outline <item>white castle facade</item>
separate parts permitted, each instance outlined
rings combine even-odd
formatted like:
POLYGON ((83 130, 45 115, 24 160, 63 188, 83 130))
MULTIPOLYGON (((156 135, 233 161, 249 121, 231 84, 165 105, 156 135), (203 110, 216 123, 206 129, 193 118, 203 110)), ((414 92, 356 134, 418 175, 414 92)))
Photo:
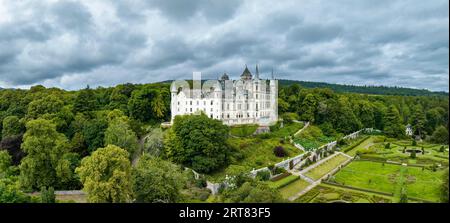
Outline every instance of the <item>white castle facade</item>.
POLYGON ((253 124, 257 124, 261 126, 268 126, 274 124, 278 119, 278 81, 274 79, 273 72, 271 79, 260 79, 259 74, 258 66, 256 66, 256 72, 254 77, 246 66, 239 80, 230 80, 228 75, 224 74, 217 80, 209 80, 201 84, 201 81, 193 81, 193 89, 190 89, 190 85, 185 81, 175 81, 171 87, 171 124, 177 115, 183 115, 194 114, 202 112, 211 118, 220 120, 227 125, 253 124))

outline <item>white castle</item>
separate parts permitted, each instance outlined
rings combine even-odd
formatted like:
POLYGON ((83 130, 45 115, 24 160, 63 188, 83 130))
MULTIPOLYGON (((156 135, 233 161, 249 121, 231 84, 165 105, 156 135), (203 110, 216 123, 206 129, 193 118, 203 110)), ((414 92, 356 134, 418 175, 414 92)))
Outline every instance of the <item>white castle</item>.
POLYGON ((230 80, 228 75, 225 73, 217 80, 208 80, 201 84, 201 80, 194 76, 200 73, 194 73, 193 90, 191 90, 188 82, 184 81, 173 81, 171 88, 171 124, 177 115, 184 115, 202 112, 211 118, 221 120, 227 125, 252 124, 257 124, 261 126, 268 126, 274 124, 278 119, 278 81, 274 79, 273 70, 271 79, 260 79, 258 67, 257 65, 255 78, 246 66, 239 80, 230 80))

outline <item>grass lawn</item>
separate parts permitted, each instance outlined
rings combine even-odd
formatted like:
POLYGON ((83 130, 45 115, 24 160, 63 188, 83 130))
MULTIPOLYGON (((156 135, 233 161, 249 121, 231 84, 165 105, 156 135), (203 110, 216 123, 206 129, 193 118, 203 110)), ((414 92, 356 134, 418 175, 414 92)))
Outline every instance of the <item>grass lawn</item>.
POLYGON ((337 173, 334 177, 334 181, 338 183, 359 188, 369 189, 371 190, 398 194, 401 189, 401 183, 405 181, 407 196, 432 201, 439 201, 440 186, 442 183, 444 170, 439 170, 435 172, 427 169, 422 169, 421 167, 403 166, 391 164, 385 164, 367 161, 354 161, 337 173))
POLYGON ((295 181, 279 189, 279 191, 282 197, 286 199, 295 195, 310 185, 309 183, 302 179, 298 178, 295 181))
POLYGON ((246 137, 250 136, 255 132, 258 127, 258 125, 254 124, 250 124, 252 125, 242 125, 232 126, 230 129, 230 134, 234 136, 241 137, 246 137))
POLYGON ((349 158, 341 154, 338 154, 332 158, 327 160, 314 168, 305 173, 306 176, 311 178, 315 180, 319 179, 341 164, 349 159, 349 158))
POLYGON ((407 195, 411 197, 419 198, 427 200, 434 201, 438 202, 440 195, 440 187, 443 182, 443 177, 445 170, 439 170, 435 172, 427 169, 422 170, 422 168, 416 167, 408 167, 406 175, 408 176, 406 180, 407 184, 407 195))
POLYGON ((334 180, 338 183, 345 185, 361 188, 372 189, 370 190, 385 192, 390 193, 394 193, 397 181, 396 182, 401 166, 399 165, 385 164, 373 162, 367 161, 354 161, 342 169, 334 176, 334 180))

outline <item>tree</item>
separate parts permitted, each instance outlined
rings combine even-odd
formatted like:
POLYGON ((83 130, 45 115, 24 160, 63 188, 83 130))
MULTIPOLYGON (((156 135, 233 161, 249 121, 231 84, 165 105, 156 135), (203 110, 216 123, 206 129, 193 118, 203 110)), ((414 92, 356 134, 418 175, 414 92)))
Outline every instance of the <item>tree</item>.
POLYGON ((419 135, 421 137, 426 134, 425 133, 424 131, 425 129, 426 118, 423 107, 419 104, 418 104, 413 108, 412 121, 412 126, 415 134, 419 135))
POLYGON ((288 155, 285 149, 281 146, 276 146, 273 151, 275 155, 275 156, 280 157, 284 157, 288 155))
POLYGON ((180 191, 186 183, 186 181, 180 167, 168 161, 163 160, 159 158, 153 157, 147 154, 140 157, 136 167, 132 169, 133 185, 133 191, 135 199, 135 202, 156 203, 170 203, 179 201, 180 197, 180 191))
POLYGON ((7 173, 9 168, 11 165, 12 161, 11 157, 8 153, 7 151, 0 151, 0 178, 2 177, 2 173, 7 173))
POLYGON ((314 122, 314 118, 316 109, 317 100, 314 95, 310 93, 311 94, 307 94, 302 103, 300 109, 300 119, 302 120, 314 122))
POLYGON ((385 149, 390 149, 390 143, 388 143, 385 145, 385 149))
POLYGON ((132 195, 131 163, 128 158, 129 154, 127 151, 119 147, 113 145, 109 145, 98 149, 89 156, 82 159, 80 167, 76 168, 76 173, 78 174, 83 185, 83 190, 88 193, 88 201, 95 203, 110 203, 127 202, 131 201, 132 195))
POLYGON ((109 125, 105 132, 105 138, 104 140, 106 145, 115 145, 121 148, 126 149, 131 155, 136 150, 138 146, 138 142, 137 138, 136 133, 132 131, 127 121, 121 118, 114 118, 109 124, 109 125))
POLYGON ((148 153, 151 155, 155 156, 159 156, 161 153, 164 147, 164 136, 163 132, 161 128, 155 128, 151 130, 151 131, 148 135, 144 140, 144 152, 148 153))
POLYGON ((449 135, 447 128, 446 128, 443 126, 439 126, 433 133, 430 139, 431 139, 432 142, 437 143, 444 144, 448 144, 449 142, 449 135))
POLYGON ((94 119, 90 119, 92 120, 87 121, 82 131, 83 132, 83 136, 88 146, 89 153, 90 152, 92 152, 96 150, 96 149, 104 146, 104 140, 105 132, 108 126, 108 123, 106 119, 101 117, 99 115, 94 119))
POLYGON ((360 101, 359 106, 359 112, 358 116, 360 119, 363 126, 367 128, 375 127, 375 122, 374 111, 373 107, 371 103, 367 101, 360 101))
POLYGON ((20 190, 19 185, 13 178, 0 178, 0 203, 27 203, 31 202, 31 200, 29 196, 24 193, 20 190))
POLYGON ((397 109, 394 105, 390 105, 387 111, 384 122, 384 130, 385 134, 391 137, 397 138, 403 136, 404 134, 404 130, 401 124, 401 121, 399 113, 397 109))
POLYGON ((44 185, 41 189, 40 194, 41 199, 41 203, 55 203, 56 201, 55 192, 54 194, 54 189, 53 187, 49 187, 48 190, 44 185))
POLYGON ((75 114, 78 112, 85 113, 83 112, 94 111, 97 107, 97 100, 93 90, 88 86, 87 85, 86 89, 79 91, 74 101, 74 104, 73 109, 75 114))
POLYGON ((45 114, 55 114, 59 112, 62 108, 64 104, 64 102, 54 95, 48 95, 48 96, 34 100, 28 106, 27 117, 30 119, 35 119, 40 117, 45 114))
POLYGON ((221 121, 208 118, 205 114, 199 115, 175 116, 173 127, 169 129, 164 140, 164 155, 174 162, 190 167, 199 172, 208 173, 222 166, 227 163, 229 156, 230 150, 227 143, 229 128, 222 123, 221 121))
POLYGON ((10 136, 2 139, 0 143, 0 150, 3 150, 8 151, 12 158, 12 164, 14 165, 18 165, 22 159, 25 155, 25 154, 21 149, 22 140, 23 136, 21 135, 17 135, 13 136, 10 136))
POLYGON ((28 190, 33 189, 38 189, 44 186, 59 186, 70 178, 69 160, 63 159, 64 154, 68 152, 68 142, 64 135, 56 131, 56 126, 51 121, 43 119, 37 119, 28 122, 26 125, 26 132, 24 135, 22 147, 23 151, 27 153, 26 157, 22 161, 19 167, 20 169, 20 183, 22 187, 28 190))
POLYGON ((413 148, 410 154, 410 158, 412 159, 415 159, 416 157, 416 150, 414 149, 413 148))
POLYGON ((24 129, 24 127, 20 121, 19 117, 15 116, 8 116, 3 119, 3 123, 2 136, 3 138, 11 136, 18 135, 22 133, 24 129))

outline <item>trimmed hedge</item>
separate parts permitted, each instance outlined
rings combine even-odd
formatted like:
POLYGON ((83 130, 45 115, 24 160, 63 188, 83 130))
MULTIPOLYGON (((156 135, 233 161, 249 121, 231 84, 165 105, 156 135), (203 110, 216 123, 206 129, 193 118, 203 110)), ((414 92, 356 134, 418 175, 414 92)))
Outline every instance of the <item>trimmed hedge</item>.
POLYGON ((295 175, 291 175, 289 176, 284 178, 280 180, 273 182, 269 182, 269 187, 277 189, 281 188, 299 179, 300 177, 295 175))
POLYGON ((280 174, 270 179, 270 181, 274 182, 282 179, 291 175, 289 172, 285 172, 285 173, 280 174))
POLYGON ((351 146, 347 148, 344 150, 343 151, 344 153, 349 151, 353 149, 369 138, 370 138, 370 136, 366 136, 364 137, 351 146))
POLYGON ((322 181, 322 183, 331 185, 345 188, 350 189, 372 193, 384 195, 389 196, 394 196, 394 193, 390 193, 378 191, 367 189, 360 188, 344 185, 331 182, 327 181, 322 181))

